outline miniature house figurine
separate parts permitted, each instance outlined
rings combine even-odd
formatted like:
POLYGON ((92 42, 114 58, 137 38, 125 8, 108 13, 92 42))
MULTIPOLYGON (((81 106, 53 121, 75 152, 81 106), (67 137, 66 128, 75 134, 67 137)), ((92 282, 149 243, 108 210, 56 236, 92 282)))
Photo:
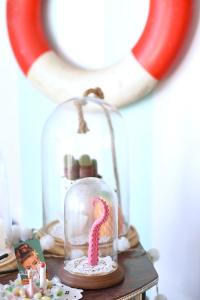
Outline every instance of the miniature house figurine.
POLYGON ((5 169, 5 167, 2 159, 0 155, 0 268, 2 263, 3 264, 5 259, 7 258, 9 253, 10 253, 10 249, 9 249, 11 245, 10 241, 11 239, 11 220, 9 212, 8 198, 7 181, 5 169))
POLYGON ((87 178, 100 178, 104 180, 115 193, 119 204, 119 211, 124 220, 118 225, 119 235, 125 234, 129 220, 128 178, 127 160, 128 156, 127 149, 126 132, 123 119, 117 109, 98 97, 103 97, 98 88, 92 91, 96 96, 90 96, 88 90, 83 97, 75 98, 69 100, 59 105, 50 116, 47 121, 44 128, 42 138, 42 171, 43 193, 43 224, 47 229, 48 233, 52 234, 56 238, 64 240, 64 228, 63 219, 64 199, 67 191, 73 183, 80 179, 87 178))
POLYGON ((62 281, 65 282, 71 286, 89 289, 104 288, 120 282, 123 278, 123 270, 118 266, 117 259, 118 222, 118 202, 115 194, 102 179, 96 178, 88 177, 76 181, 68 190, 65 199, 64 217, 65 247, 65 264, 64 269, 60 273, 62 281))

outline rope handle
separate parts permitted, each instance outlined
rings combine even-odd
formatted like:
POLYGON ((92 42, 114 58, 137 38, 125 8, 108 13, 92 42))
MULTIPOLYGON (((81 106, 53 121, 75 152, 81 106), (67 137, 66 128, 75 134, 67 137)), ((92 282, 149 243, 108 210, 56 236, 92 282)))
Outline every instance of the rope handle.
MULTIPOLYGON (((77 132, 77 133, 84 134, 88 132, 89 130, 87 123, 84 117, 83 108, 84 105, 86 105, 86 101, 82 100, 77 100, 75 103, 75 105, 77 109, 78 114, 79 126, 77 132)), ((96 87, 98 88, 91 88, 86 90, 83 94, 84 97, 88 97, 90 94, 94 94, 96 97, 100 99, 104 99, 104 94, 100 87, 96 87)))
MULTIPOLYGON (((115 136, 111 118, 109 113, 104 105, 102 105, 102 108, 108 123, 111 141, 112 161, 113 161, 114 173, 115 180, 117 193, 119 204, 121 207, 121 197, 120 186, 118 170, 117 166, 117 162, 115 144, 115 136)), ((77 100, 75 103, 76 107, 77 107, 79 123, 78 131, 77 132, 82 134, 82 133, 86 134, 89 130, 86 120, 84 119, 83 106, 86 105, 86 101, 82 100, 77 100)), ((84 97, 88 97, 91 94, 95 95, 96 97, 100 99, 104 99, 104 94, 100 87, 95 87, 97 88, 90 88, 86 90, 83 94, 84 97)))

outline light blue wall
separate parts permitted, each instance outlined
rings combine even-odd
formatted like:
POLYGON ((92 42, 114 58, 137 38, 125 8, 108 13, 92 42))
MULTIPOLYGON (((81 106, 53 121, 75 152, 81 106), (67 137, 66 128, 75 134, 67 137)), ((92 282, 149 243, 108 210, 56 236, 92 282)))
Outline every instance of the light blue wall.
POLYGON ((143 245, 148 249, 151 245, 151 225, 152 189, 152 124, 153 101, 151 101, 151 94, 143 100, 121 110, 127 122, 130 152, 129 155, 130 181, 129 179, 130 191, 130 222, 135 225, 139 233, 143 245))
POLYGON ((21 73, 19 77, 19 88, 20 126, 21 152, 22 174, 22 186, 23 208, 22 206, 23 214, 23 222, 30 227, 40 227, 42 223, 42 197, 41 174, 41 137, 42 131, 45 121, 50 113, 56 106, 53 102, 48 99, 37 90, 32 85, 21 73))

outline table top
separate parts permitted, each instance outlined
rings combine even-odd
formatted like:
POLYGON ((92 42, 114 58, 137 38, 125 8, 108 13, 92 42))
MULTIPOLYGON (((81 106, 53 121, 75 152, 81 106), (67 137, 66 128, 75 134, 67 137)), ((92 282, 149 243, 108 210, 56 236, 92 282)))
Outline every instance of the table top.
MULTIPOLYGON (((157 284, 158 280, 158 275, 152 264, 148 258, 144 250, 141 245, 137 245, 139 246, 133 250, 123 253, 119 254, 119 263, 124 269, 125 273, 125 277, 123 281, 119 284, 115 286, 106 289, 96 290, 88 290, 84 291, 83 296, 83 300, 102 300, 102 293, 104 300, 119 299, 128 299, 137 295, 144 292, 153 286, 157 284)), ((63 259, 59 258, 48 258, 46 259, 48 270, 50 277, 56 275, 59 270, 59 268, 63 263, 63 259)), ((15 280, 17 272, 0 277, 0 283, 4 284, 11 280, 15 280)))

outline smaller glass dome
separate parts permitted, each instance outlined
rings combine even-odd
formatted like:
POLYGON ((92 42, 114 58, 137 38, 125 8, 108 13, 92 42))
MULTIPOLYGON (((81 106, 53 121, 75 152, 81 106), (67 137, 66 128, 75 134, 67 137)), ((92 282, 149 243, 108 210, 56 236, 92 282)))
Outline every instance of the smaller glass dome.
POLYGON ((69 189, 66 194, 65 200, 64 217, 65 247, 65 270, 74 274, 88 275, 92 276, 101 275, 115 271, 118 267, 117 262, 117 250, 118 226, 118 203, 116 195, 102 179, 89 177, 87 178, 77 180, 69 189))
POLYGON ((11 220, 9 212, 8 197, 7 181, 4 163, 3 164, 3 160, 0 155, 0 257, 1 257, 0 261, 0 265, 4 260, 4 256, 7 257, 7 255, 10 251, 11 243, 11 220))

